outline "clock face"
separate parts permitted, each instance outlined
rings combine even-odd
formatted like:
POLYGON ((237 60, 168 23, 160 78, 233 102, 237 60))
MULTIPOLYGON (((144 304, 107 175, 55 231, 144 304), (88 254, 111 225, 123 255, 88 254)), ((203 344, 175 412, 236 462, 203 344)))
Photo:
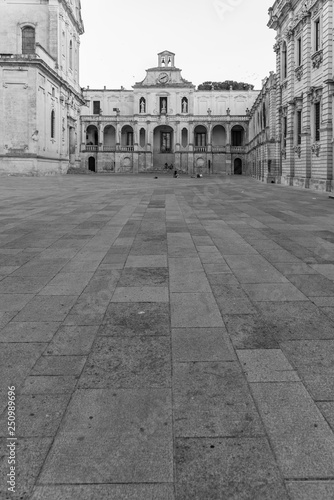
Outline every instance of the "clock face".
POLYGON ((161 73, 158 78, 158 81, 161 83, 167 83, 169 81, 169 77, 167 73, 161 73))

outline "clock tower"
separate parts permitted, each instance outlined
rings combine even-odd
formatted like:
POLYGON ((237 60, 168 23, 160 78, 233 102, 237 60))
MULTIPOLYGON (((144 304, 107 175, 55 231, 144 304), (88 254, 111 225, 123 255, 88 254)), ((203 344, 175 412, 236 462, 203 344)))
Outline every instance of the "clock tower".
POLYGON ((157 87, 161 88, 165 87, 196 88, 193 84, 182 77, 180 69, 175 67, 175 53, 166 50, 158 54, 158 66, 146 70, 146 78, 141 82, 136 83, 133 88, 137 89, 157 87))

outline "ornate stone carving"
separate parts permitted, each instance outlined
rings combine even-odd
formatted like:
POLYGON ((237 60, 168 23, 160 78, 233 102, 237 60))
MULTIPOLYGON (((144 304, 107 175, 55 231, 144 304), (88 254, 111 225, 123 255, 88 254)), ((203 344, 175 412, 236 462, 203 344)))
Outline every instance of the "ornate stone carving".
POLYGON ((313 144, 311 148, 312 154, 313 154, 318 157, 319 157, 321 145, 319 142, 317 142, 313 144))
POLYGON ((282 159, 286 159, 287 154, 286 152, 286 148, 282 148, 281 151, 282 159))
POLYGON ((294 147, 294 150, 295 152, 298 156, 299 159, 301 156, 301 147, 302 146, 298 145, 294 147))
POLYGON ((321 50, 319 50, 311 56, 312 62, 312 67, 318 69, 321 65, 323 61, 323 51, 321 50))
POLYGON ((302 81, 301 80, 303 76, 303 66, 300 66, 295 69, 295 74, 298 81, 302 81))
POLYGON ((322 93, 322 88, 320 87, 315 87, 311 86, 309 90, 308 94, 310 98, 310 102, 313 104, 317 103, 321 101, 322 93))

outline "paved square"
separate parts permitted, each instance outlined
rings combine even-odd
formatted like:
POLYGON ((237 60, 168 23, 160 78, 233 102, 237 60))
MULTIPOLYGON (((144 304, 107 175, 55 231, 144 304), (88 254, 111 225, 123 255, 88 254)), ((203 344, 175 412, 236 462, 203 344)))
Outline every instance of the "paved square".
MULTIPOLYGON (((52 178, 1 178, 0 195, 0 443, 5 446, 8 431, 6 424, 7 386, 16 386, 18 456, 17 497, 24 500, 84 499, 151 500, 270 500, 328 499, 334 495, 334 370, 334 201, 325 194, 265 184, 243 177, 172 178, 165 174, 156 179, 149 175, 79 176, 52 178)), ((0 457, 0 498, 9 499, 6 483, 7 465, 6 447, 2 445, 0 457)))

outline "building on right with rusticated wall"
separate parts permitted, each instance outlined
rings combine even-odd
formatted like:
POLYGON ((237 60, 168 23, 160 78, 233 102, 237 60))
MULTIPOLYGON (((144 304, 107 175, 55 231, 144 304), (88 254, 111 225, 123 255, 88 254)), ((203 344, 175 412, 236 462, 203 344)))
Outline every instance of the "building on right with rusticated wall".
POLYGON ((274 47, 277 59, 276 75, 272 75, 266 80, 263 88, 251 111, 249 146, 249 161, 252 166, 252 175, 264 181, 277 181, 288 185, 329 191, 333 190, 333 99, 334 91, 333 68, 333 2, 329 0, 277 0, 269 11, 270 18, 268 26, 277 32, 276 43, 274 47), (264 116, 264 108, 266 108, 266 120, 264 116))

